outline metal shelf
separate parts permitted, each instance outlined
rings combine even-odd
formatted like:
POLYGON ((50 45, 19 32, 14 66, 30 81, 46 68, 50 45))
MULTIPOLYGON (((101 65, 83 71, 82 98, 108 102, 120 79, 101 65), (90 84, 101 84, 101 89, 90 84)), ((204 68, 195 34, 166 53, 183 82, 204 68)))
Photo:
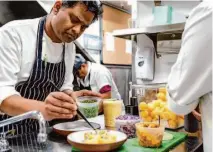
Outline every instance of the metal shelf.
POLYGON ((158 25, 146 27, 140 28, 120 29, 122 30, 114 30, 112 34, 116 37, 128 39, 130 39, 132 35, 143 34, 149 35, 149 34, 151 35, 159 33, 165 33, 182 32, 184 29, 185 23, 178 23, 174 24, 158 25))

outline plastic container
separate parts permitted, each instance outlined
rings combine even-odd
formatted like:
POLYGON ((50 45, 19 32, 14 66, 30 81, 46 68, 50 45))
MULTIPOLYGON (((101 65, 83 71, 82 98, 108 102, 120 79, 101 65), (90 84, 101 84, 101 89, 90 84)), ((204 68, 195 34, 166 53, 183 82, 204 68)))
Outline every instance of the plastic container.
POLYGON ((144 147, 154 147, 152 148, 160 147, 162 143, 165 127, 163 126, 159 126, 159 125, 155 123, 151 123, 145 122, 143 123, 141 122, 136 124, 136 133, 138 138, 139 144, 140 145, 144 147))
POLYGON ((138 97, 138 103, 139 115, 142 121, 143 120, 145 122, 155 122, 159 120, 160 117, 161 121, 161 124, 165 124, 165 128, 176 130, 174 129, 178 129, 184 126, 184 120, 183 116, 176 115, 174 112, 170 111, 168 107, 167 96, 167 91, 165 87, 162 86, 164 85, 157 86, 159 85, 154 86, 153 84, 152 88, 140 88, 144 90, 140 91, 143 93, 139 96, 138 97))
POLYGON ((116 120, 115 125, 117 130, 122 132, 126 134, 128 137, 129 138, 134 138, 136 135, 136 131, 135 124, 139 122, 140 122, 140 118, 138 116, 128 115, 122 115, 116 118, 116 120))
POLYGON ((112 99, 107 99, 103 101, 104 116, 105 124, 106 127, 115 128, 115 119, 122 114, 122 108, 123 102, 122 100, 112 99))
POLYGON ((77 103, 78 107, 81 112, 86 118, 90 118, 98 116, 99 107, 99 103, 101 100, 100 98, 91 96, 84 96, 82 97, 78 97, 77 100, 78 100, 77 103))

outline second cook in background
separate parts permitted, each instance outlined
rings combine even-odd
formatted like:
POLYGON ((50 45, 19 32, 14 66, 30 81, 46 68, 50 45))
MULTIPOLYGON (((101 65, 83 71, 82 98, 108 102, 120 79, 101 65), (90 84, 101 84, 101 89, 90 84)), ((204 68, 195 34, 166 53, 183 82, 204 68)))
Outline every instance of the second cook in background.
POLYGON ((87 61, 79 54, 77 54, 75 59, 74 68, 74 73, 77 77, 80 90, 85 90, 83 89, 89 90, 93 90, 91 91, 97 92, 101 94, 101 98, 106 99, 112 98, 121 100, 121 97, 119 93, 116 85, 109 70, 104 66, 100 64, 94 63, 87 61))

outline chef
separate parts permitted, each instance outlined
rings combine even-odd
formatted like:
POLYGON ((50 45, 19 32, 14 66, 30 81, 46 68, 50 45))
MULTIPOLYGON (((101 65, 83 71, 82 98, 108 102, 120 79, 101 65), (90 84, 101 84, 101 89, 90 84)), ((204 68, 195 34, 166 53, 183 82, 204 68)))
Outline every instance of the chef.
POLYGON ((121 99, 121 97, 119 93, 116 85, 109 70, 104 66, 100 64, 94 63, 87 61, 79 54, 77 54, 75 59, 74 68, 74 73, 78 78, 78 82, 80 90, 86 89, 87 90, 91 90, 93 91, 101 94, 100 96, 104 99, 112 98, 117 99, 121 99))
POLYGON ((189 16, 186 23, 184 32, 182 38, 182 45, 176 62, 172 68, 168 79, 167 94, 168 102, 170 110, 171 110, 178 114, 187 114, 193 111, 197 106, 199 102, 202 119, 202 128, 203 138, 204 152, 212 152, 212 88, 212 6, 211 2, 201 2, 197 7, 193 9, 189 16))
MULTIPOLYGON (((75 101, 75 97, 85 95, 98 95, 89 91, 85 91, 73 92, 72 89, 73 76, 72 72, 75 56, 75 47, 72 42, 80 36, 102 13, 102 7, 99 1, 72 1, 64 0, 62 1, 56 1, 50 13, 46 16, 39 18, 33 19, 12 21, 0 28, 0 107, 0 111, 5 114, 0 114, 0 120, 4 120, 12 116, 18 115, 29 111, 36 110, 40 111, 46 120, 61 119, 71 119, 76 113, 77 107, 75 101), (59 88, 61 92, 58 92, 53 85, 59 88)), ((36 128, 39 128, 36 120, 28 119, 16 124, 10 125, 4 128, 5 132, 10 129, 15 129, 15 134, 21 134, 37 130, 36 128)))

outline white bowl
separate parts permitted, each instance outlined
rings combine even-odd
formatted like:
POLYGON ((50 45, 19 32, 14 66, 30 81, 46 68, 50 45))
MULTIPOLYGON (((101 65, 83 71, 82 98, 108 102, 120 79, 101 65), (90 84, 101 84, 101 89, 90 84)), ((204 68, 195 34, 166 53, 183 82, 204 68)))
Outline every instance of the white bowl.
POLYGON ((87 132, 94 132, 94 130, 90 130, 86 131, 81 131, 70 134, 67 137, 68 142, 74 147, 82 151, 100 152, 105 151, 112 151, 118 148, 124 144, 127 139, 127 135, 123 133, 118 131, 110 130, 109 133, 110 133, 117 136, 116 142, 112 143, 102 144, 91 144, 85 143, 83 142, 84 138, 84 134, 87 132))

